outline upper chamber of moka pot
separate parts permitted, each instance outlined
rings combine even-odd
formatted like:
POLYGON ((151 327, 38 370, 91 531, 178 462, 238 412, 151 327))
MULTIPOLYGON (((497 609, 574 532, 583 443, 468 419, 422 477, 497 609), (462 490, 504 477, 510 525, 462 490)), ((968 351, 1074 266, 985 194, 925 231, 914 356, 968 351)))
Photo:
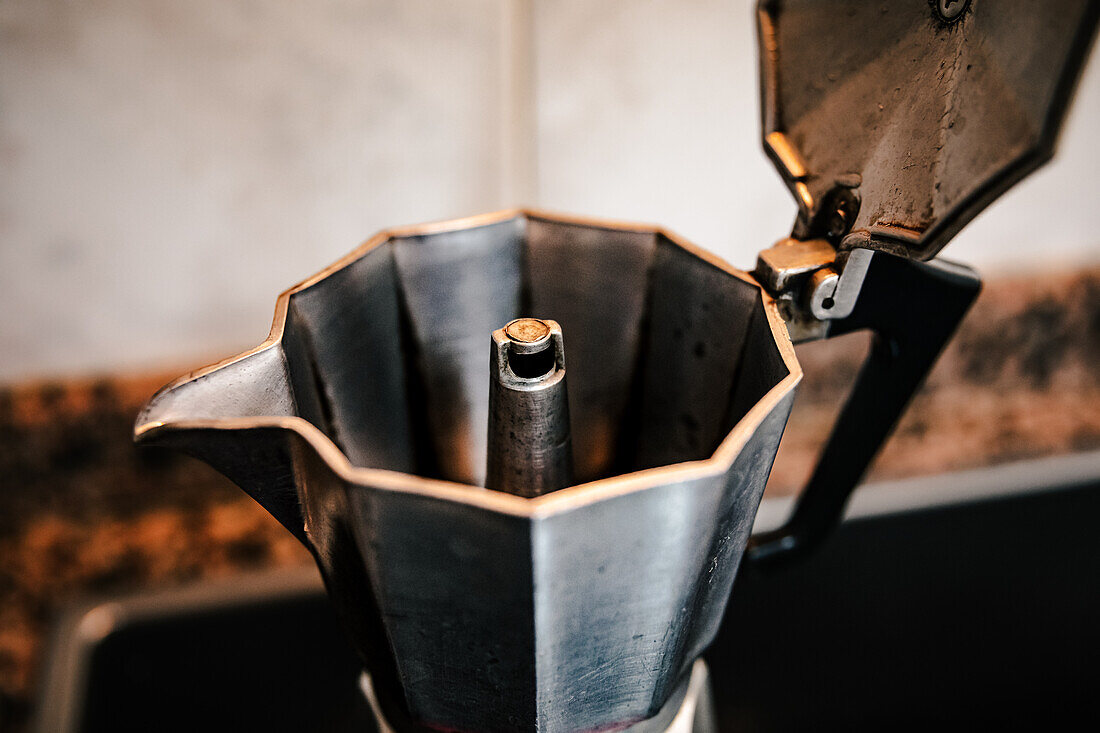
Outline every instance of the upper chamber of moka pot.
POLYGON ((454 730, 584 730, 617 728, 655 716, 716 633, 801 374, 775 304, 749 276, 659 229, 565 219, 527 212, 508 213, 380 234, 338 263, 280 296, 271 336, 253 351, 194 373, 160 390, 137 419, 138 439, 183 449, 213 464, 248 492, 312 550, 337 607, 383 698, 417 723, 454 730), (490 333, 520 315, 554 319, 564 332, 576 485, 535 499, 482 488, 485 476, 490 333))

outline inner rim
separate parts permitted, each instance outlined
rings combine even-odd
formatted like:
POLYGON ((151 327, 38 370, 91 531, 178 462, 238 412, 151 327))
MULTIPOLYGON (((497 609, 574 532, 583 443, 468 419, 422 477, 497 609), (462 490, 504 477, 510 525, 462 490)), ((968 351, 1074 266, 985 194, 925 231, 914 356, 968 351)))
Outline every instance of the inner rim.
MULTIPOLYGON (((354 464, 483 486, 485 465, 490 333, 519 317, 533 314, 560 322, 568 355, 570 409, 577 483, 708 457, 746 412, 788 373, 770 330, 758 289, 654 232, 630 231, 520 217, 468 229, 390 239, 317 283, 291 296, 285 340, 298 412, 328 434, 354 464)), ((526 373, 545 373, 542 363, 517 366, 526 373)))

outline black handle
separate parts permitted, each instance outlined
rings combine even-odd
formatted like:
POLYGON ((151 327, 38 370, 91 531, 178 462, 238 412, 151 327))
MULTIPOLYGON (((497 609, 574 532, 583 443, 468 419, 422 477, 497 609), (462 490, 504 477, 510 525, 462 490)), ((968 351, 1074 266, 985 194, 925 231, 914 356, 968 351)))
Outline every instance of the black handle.
POLYGON ((814 470, 788 521, 780 529, 752 536, 747 557, 757 566, 772 567, 802 556, 822 542, 841 519, 849 497, 980 291, 981 281, 970 267, 937 261, 922 263, 879 252, 873 256, 853 311, 848 317, 832 322, 829 337, 869 328, 874 334, 871 349, 814 470))

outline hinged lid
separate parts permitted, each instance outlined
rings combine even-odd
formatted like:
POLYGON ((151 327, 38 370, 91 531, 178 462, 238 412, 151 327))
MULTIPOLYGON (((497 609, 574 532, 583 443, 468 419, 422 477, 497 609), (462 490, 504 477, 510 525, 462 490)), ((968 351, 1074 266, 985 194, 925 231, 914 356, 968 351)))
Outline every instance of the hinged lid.
POLYGON ((761 0, 758 11, 765 148, 800 203, 795 237, 828 237, 842 248, 863 247, 886 250, 923 260, 934 256, 964 225, 1005 190, 1051 157, 1055 139, 1098 22, 1100 2, 1091 0, 761 0))

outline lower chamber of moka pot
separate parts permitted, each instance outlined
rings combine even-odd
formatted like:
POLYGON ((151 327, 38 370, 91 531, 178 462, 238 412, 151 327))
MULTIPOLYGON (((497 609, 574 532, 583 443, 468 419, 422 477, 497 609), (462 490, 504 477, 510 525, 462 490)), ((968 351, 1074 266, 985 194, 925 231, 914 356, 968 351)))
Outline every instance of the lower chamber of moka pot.
POLYGON ((775 304, 749 276, 661 230, 518 212, 385 233, 283 296, 269 346, 171 387, 154 398, 136 429, 204 457, 237 481, 309 545, 378 693, 404 718, 438 729, 562 731, 624 728, 657 715, 689 676, 693 663, 716 634, 801 374, 775 304), (553 319, 563 333, 575 485, 529 499, 485 488, 492 332, 519 317, 553 319), (260 418, 281 411, 291 419, 260 418), (203 421, 187 422, 197 409, 203 421))

